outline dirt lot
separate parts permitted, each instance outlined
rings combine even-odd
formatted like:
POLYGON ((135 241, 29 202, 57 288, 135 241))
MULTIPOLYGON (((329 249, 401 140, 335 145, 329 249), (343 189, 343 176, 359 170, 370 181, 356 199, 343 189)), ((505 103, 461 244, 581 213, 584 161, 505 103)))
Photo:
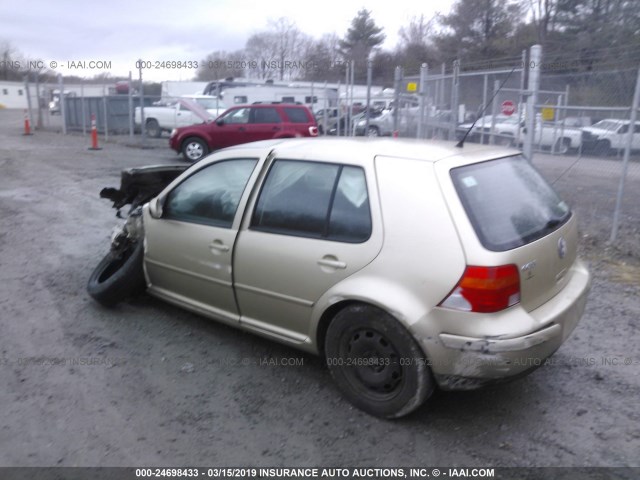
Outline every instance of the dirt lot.
POLYGON ((97 197, 102 186, 117 186, 121 167, 179 161, 161 140, 151 149, 129 148, 123 138, 97 152, 88 151, 89 137, 40 132, 31 137, 21 136, 21 112, 0 111, 0 466, 207 466, 323 466, 640 466, 640 352, 637 344, 640 333, 640 164, 634 161, 628 180, 620 242, 616 248, 607 246, 618 180, 619 160, 540 157, 535 162, 582 218, 583 250, 595 277, 586 313, 570 340, 553 356, 554 363, 512 383, 467 393, 436 393, 418 413, 398 421, 380 421, 352 408, 340 395, 319 359, 187 313, 146 296, 111 310, 99 307, 85 292, 86 278, 108 248, 108 238, 116 220, 108 202, 97 197))

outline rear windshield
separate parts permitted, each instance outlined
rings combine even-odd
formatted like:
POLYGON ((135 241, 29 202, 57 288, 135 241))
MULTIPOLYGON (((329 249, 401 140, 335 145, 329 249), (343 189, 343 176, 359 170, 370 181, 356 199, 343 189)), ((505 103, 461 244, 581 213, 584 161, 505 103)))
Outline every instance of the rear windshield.
POLYGON ((303 108, 297 108, 285 107, 284 110, 291 123, 312 123, 311 119, 307 116, 307 110, 303 108))
POLYGON ((458 194, 481 242, 486 249, 493 251, 506 251, 534 241, 554 231, 567 221, 571 214, 569 207, 562 201, 551 187, 523 156, 514 156, 451 169, 451 176, 458 194))

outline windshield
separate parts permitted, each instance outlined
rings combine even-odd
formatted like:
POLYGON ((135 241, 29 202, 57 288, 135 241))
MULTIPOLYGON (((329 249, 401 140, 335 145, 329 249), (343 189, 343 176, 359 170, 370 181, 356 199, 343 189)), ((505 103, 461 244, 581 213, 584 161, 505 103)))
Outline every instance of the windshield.
POLYGON ((451 170, 451 176, 458 194, 481 242, 486 249, 493 251, 504 251, 519 247, 545 236, 558 228, 571 217, 569 207, 558 196, 552 188, 523 156, 514 156, 460 167, 451 170))
POLYGON ((617 130, 620 126, 620 123, 615 121, 609 120, 602 120, 593 125, 593 127, 601 129, 613 131, 617 130))
POLYGON ((201 106, 206 109, 215 109, 217 108, 224 109, 224 106, 222 102, 218 100, 214 99, 202 98, 195 98, 194 100, 201 106))

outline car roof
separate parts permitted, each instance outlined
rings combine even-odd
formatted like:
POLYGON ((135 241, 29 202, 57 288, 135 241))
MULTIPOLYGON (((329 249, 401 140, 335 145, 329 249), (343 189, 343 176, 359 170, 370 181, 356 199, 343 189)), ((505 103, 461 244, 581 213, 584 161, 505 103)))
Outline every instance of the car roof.
POLYGON ((472 162, 518 154, 519 151, 503 147, 474 144, 466 144, 461 148, 456 147, 456 143, 447 141, 383 138, 304 138, 265 140, 230 147, 224 150, 243 149, 250 149, 263 150, 263 155, 273 150, 281 158, 317 159, 321 160, 325 158, 329 161, 347 156, 355 158, 393 157, 435 162, 446 158, 457 157, 464 158, 472 162))
POLYGON ((241 108, 254 108, 277 107, 279 106, 288 108, 292 107, 293 108, 303 108, 308 109, 308 107, 302 104, 297 103, 293 103, 281 102, 273 101, 275 102, 258 102, 250 104, 238 104, 228 108, 230 109, 241 108))

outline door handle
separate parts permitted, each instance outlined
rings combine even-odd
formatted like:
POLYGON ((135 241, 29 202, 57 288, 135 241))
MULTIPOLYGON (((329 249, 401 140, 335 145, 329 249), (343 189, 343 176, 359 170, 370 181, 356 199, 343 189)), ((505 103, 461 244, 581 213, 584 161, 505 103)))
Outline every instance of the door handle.
POLYGON ((274 131, 278 131, 282 129, 279 127, 273 127, 272 130, 274 131))
POLYGON ((335 269, 346 269, 347 265, 345 262, 340 261, 336 258, 331 256, 327 256, 322 258, 317 261, 318 265, 335 269))
POLYGON ((223 242, 219 240, 215 240, 209 246, 210 250, 214 253, 227 252, 230 250, 229 246, 222 243, 223 242))
POLYGON ((238 131, 243 132, 247 130, 243 127, 239 127, 238 131))

